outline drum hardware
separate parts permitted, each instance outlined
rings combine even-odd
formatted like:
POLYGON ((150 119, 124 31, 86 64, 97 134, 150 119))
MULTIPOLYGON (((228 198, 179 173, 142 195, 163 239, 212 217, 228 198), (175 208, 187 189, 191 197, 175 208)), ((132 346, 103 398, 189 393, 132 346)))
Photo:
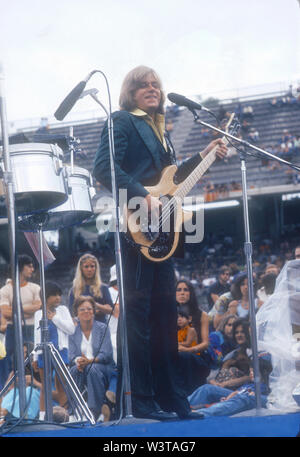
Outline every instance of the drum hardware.
MULTIPOLYGON (((86 404, 81 393, 63 361, 58 351, 49 340, 49 331, 47 315, 45 288, 45 277, 43 239, 43 229, 49 219, 49 213, 43 212, 27 217, 27 221, 28 229, 31 225, 31 231, 38 231, 39 257, 39 264, 42 310, 42 318, 40 322, 41 336, 41 344, 35 347, 34 351, 42 349, 44 363, 45 397, 45 421, 53 421, 52 383, 52 362, 55 370, 65 390, 68 399, 76 414, 84 415, 93 426, 95 422, 93 415, 86 404)), ((0 396, 2 395, 3 391, 1 391, 0 396)))
POLYGON ((68 135, 63 134, 49 133, 36 133, 33 137, 33 141, 37 143, 54 144, 61 148, 64 151, 68 149, 69 142, 69 138, 68 135))

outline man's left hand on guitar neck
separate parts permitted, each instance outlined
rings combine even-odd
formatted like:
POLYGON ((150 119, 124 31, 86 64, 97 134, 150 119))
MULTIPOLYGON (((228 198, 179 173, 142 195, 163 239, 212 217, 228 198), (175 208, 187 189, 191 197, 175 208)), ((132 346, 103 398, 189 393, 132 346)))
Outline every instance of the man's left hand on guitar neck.
POLYGON ((228 149, 224 142, 221 138, 218 138, 218 139, 211 141, 207 147, 202 151, 199 153, 203 160, 207 154, 212 151, 212 149, 216 148, 216 155, 219 159, 223 159, 226 157, 228 149))

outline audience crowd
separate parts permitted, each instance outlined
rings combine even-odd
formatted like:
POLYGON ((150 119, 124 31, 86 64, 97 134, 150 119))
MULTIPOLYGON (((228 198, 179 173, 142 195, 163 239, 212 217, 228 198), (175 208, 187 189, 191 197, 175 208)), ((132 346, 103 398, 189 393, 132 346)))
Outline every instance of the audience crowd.
MULTIPOLYGON (((183 388, 190 401, 191 407, 207 416, 232 414, 255 407, 254 398, 253 365, 250 332, 248 288, 248 278, 244 267, 234 263, 218 266, 215 276, 200 275, 196 270, 188 276, 177 271, 176 298, 178 313, 178 367, 183 388)), ((80 256, 75 271, 73 283, 63 304, 61 288, 53 281, 46 281, 46 305, 49 328, 49 340, 55 346, 83 396, 96 421, 107 421, 115 418, 116 390, 118 376, 116 350, 116 327, 118 319, 118 292, 116 288, 115 266, 111 270, 111 283, 105 285, 101 280, 101 268, 96 256, 86 252, 80 256)), ((24 357, 28 356, 26 366, 26 394, 30 406, 26 416, 33 419, 45 420, 45 385, 41 347, 37 347, 41 340, 41 297, 37 297, 36 288, 40 294, 40 286, 35 284, 25 306, 30 310, 30 299, 34 305, 33 312, 34 331, 28 333, 26 318, 22 330, 26 338, 24 345, 24 357)), ((286 261, 298 257, 300 248, 292 249, 288 242, 283 242, 281 248, 285 256, 272 255, 270 240, 262 240, 256 253, 259 260, 254 260, 253 277, 256 312, 274 291, 276 279, 286 261)), ((12 379, 15 353, 11 350, 10 313, 11 304, 6 291, 11 282, 9 277, 0 291, 0 301, 2 346, 1 359, 1 389, 12 379)), ((58 421, 73 421, 79 419, 78 412, 66 394, 65 383, 53 370, 52 391, 54 419, 58 421)), ((13 382, 0 400, 2 421, 8 417, 18 417, 18 390, 13 382)), ((263 406, 269 393, 268 376, 272 369, 269 355, 263 352, 259 357, 263 406)), ((26 287, 34 272, 34 260, 26 254, 18 257, 20 277, 23 281, 20 286, 26 287), (24 280, 24 269, 27 275, 24 280)))

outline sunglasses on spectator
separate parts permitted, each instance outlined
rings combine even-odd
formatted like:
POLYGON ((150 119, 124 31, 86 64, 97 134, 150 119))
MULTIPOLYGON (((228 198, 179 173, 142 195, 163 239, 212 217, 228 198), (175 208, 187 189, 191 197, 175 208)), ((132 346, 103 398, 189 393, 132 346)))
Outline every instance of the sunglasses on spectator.
POLYGON ((92 306, 91 308, 78 308, 78 312, 83 312, 88 311, 89 312, 93 311, 93 310, 92 306))
POLYGON ((185 291, 185 292, 190 290, 187 288, 177 288, 176 291, 185 291))

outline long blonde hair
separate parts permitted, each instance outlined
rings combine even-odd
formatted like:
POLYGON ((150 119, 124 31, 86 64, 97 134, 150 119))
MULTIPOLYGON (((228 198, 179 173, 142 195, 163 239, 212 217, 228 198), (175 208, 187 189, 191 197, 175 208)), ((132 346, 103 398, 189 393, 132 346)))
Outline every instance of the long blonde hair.
POLYGON ((140 83, 144 80, 144 78, 150 74, 154 76, 159 85, 159 87, 161 94, 161 98, 159 106, 157 112, 163 114, 164 112, 164 108, 165 96, 162 87, 161 81, 159 77, 155 71, 151 68, 143 65, 137 67, 132 70, 126 75, 122 85, 119 100, 120 109, 122 110, 131 111, 136 108, 136 103, 134 97, 136 90, 140 87, 140 83))
POLYGON ((82 264, 88 260, 94 261, 96 267, 95 270, 95 275, 93 283, 89 287, 91 292, 94 297, 102 297, 101 288, 102 284, 100 274, 100 266, 98 261, 96 257, 88 253, 81 256, 78 262, 73 283, 73 290, 74 298, 76 299, 81 296, 86 286, 85 278, 82 273, 82 269, 81 268, 82 264))

